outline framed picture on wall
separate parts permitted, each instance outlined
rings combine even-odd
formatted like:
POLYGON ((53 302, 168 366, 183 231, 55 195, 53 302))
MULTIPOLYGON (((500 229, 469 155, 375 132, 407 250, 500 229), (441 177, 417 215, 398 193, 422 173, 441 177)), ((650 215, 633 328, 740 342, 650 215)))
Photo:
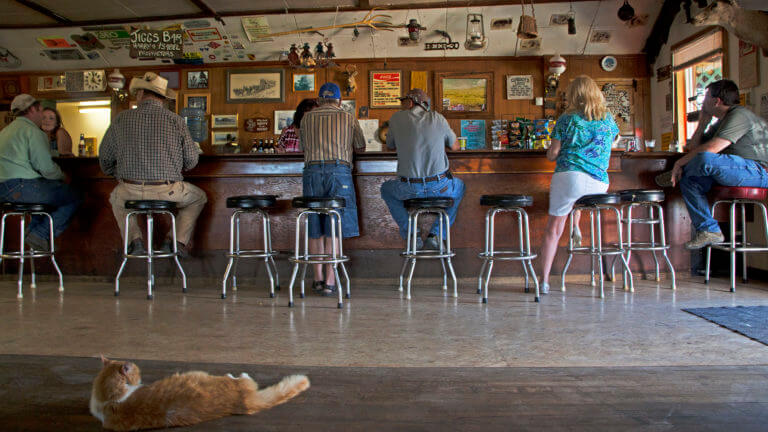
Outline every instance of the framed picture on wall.
POLYGON ((356 100, 342 100, 341 103, 341 108, 345 111, 349 113, 354 117, 356 117, 356 100))
POLYGON ((227 102, 232 103, 255 102, 284 102, 285 96, 285 71, 282 69, 236 69, 227 71, 227 102))
POLYGON ((211 145, 221 145, 230 144, 238 141, 238 131, 211 131, 211 145))
POLYGON ((293 77, 293 92, 314 92, 316 88, 315 85, 315 73, 294 73, 292 79, 293 77))
POLYGON ((460 118, 474 117, 489 118, 493 117, 493 73, 488 71, 483 73, 436 73, 436 87, 437 92, 436 99, 433 104, 435 109, 441 112, 445 117, 460 118))
POLYGON ((296 110, 275 110, 274 113, 274 133, 277 135, 281 134, 282 129, 292 124, 296 110))
POLYGON ((210 114, 210 93, 184 93, 184 107, 194 108, 198 108, 204 110, 206 114, 210 114))
POLYGON ((229 115, 211 115, 211 128, 238 128, 238 114, 233 114, 229 115))
POLYGON ((370 108, 399 108, 402 85, 402 73, 398 70, 382 70, 378 71, 370 71, 370 80, 369 84, 370 92, 370 108))
POLYGON ((207 89, 209 85, 209 70, 201 70, 197 71, 187 71, 187 89, 207 89))

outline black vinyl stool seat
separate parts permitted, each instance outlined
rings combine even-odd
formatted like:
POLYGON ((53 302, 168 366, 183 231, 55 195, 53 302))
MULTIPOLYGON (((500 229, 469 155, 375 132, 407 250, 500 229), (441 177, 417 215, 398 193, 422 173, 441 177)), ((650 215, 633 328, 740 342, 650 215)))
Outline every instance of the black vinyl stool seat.
POLYGON ((477 255, 483 262, 478 279, 478 294, 483 294, 482 303, 488 303, 488 287, 495 260, 520 261, 524 269, 525 281, 525 293, 529 292, 529 269, 535 285, 535 301, 539 303, 539 284, 531 261, 538 255, 531 253, 528 214, 523 208, 533 206, 533 197, 528 195, 499 194, 495 195, 482 195, 480 201, 480 205, 492 207, 486 212, 485 223, 485 240, 484 251, 477 255), (519 247, 515 249, 498 249, 494 248, 495 236, 495 221, 496 213, 508 212, 517 214, 518 228, 518 241, 519 247))
POLYGON ((226 204, 227 208, 250 209, 263 209, 275 206, 277 199, 277 195, 244 195, 240 196, 227 197, 226 204))
POLYGON ((49 257, 59 278, 58 292, 64 292, 63 276, 55 259, 54 232, 52 215, 50 214, 56 207, 38 203, 20 203, 4 202, 0 207, 3 213, 0 225, 0 259, 14 259, 19 260, 17 291, 17 299, 24 298, 22 293, 24 263, 25 259, 29 259, 31 276, 30 281, 30 288, 36 289, 36 279, 34 259, 49 257), (40 216, 48 220, 48 250, 25 249, 26 221, 33 216, 40 216), (10 216, 19 216, 19 251, 5 251, 5 235, 6 219, 10 216))
MULTIPOLYGON (((670 272, 672 290, 676 290, 676 282, 675 271, 669 258, 667 252, 670 247, 666 242, 663 208, 661 204, 665 201, 665 194, 663 190, 643 189, 629 189, 617 192, 623 202, 620 208, 622 222, 626 228, 626 242, 624 247, 627 264, 631 263, 632 251, 650 251, 655 265, 655 280, 660 282, 660 268, 656 252, 661 251, 665 259, 670 272), (648 241, 633 242, 632 228, 636 225, 648 225, 648 241), (646 216, 633 215, 633 211, 637 209, 645 212, 646 216), (658 242, 656 232, 657 228, 659 233, 658 242)), ((615 255, 611 268, 611 279, 614 280, 614 270, 617 257, 615 255)), ((624 277, 625 289, 628 278, 625 273, 624 277)))
POLYGON ((161 258, 173 258, 182 276, 182 292, 187 293, 187 282, 186 275, 180 263, 176 235, 176 221, 173 211, 177 206, 177 202, 162 200, 127 200, 123 206, 130 211, 126 214, 125 219, 123 238, 123 259, 115 279, 115 296, 119 296, 119 279, 129 258, 134 259, 143 259, 147 261, 147 299, 153 299, 153 292, 155 284, 155 278, 153 270, 153 260, 161 258), (131 217, 137 218, 141 215, 146 215, 146 229, 147 249, 145 254, 129 253, 129 228, 131 217), (167 214, 171 221, 172 246, 170 252, 155 250, 153 245, 154 229, 154 216, 167 214))
POLYGON ((340 197, 323 197, 301 196, 302 197, 297 197, 292 200, 292 208, 318 209, 337 209, 346 207, 346 202, 344 198, 340 197))
POLYGON ((617 256, 621 259, 624 270, 625 280, 625 290, 629 286, 629 291, 634 291, 632 276, 628 263, 624 255, 623 229, 622 216, 617 205, 621 204, 621 196, 616 193, 606 193, 602 194, 592 194, 583 196, 576 201, 569 215, 570 223, 569 241, 567 250, 568 257, 562 273, 561 282, 561 290, 565 291, 565 279, 568 268, 575 254, 590 255, 591 275, 590 281, 592 286, 596 286, 595 260, 598 264, 598 270, 597 275, 599 279, 600 298, 604 298, 604 284, 603 257, 612 255, 617 256), (575 213, 580 211, 590 213, 590 246, 574 246, 575 213), (614 213, 616 215, 617 233, 618 243, 603 243, 602 222, 602 212, 614 213))
POLYGON ((724 251, 729 253, 730 285, 730 291, 735 293, 736 283, 736 253, 742 253, 742 282, 747 284, 747 254, 755 252, 768 252, 768 211, 764 202, 768 197, 768 188, 713 185, 709 193, 710 202, 712 202, 711 213, 714 218, 717 205, 727 205, 729 209, 729 223, 730 239, 707 246, 706 259, 705 281, 708 285, 710 278, 710 261, 712 248, 724 251), (763 239, 760 243, 754 243, 748 238, 748 234, 751 230, 747 229, 746 207, 750 205, 758 208, 762 217, 755 215, 755 220, 761 220, 763 227, 762 231, 763 239), (741 224, 739 228, 739 218, 741 224))
POLYGON ((533 205, 533 197, 526 195, 502 194, 496 194, 492 195, 482 195, 479 203, 483 206, 508 207, 529 207, 533 205))
MULTIPOLYGON (((298 209, 303 209, 296 217, 295 245, 294 254, 287 259, 294 264, 289 287, 289 307, 293 307, 293 288, 300 266, 302 270, 300 278, 300 298, 305 298, 305 281, 308 264, 328 264, 332 265, 337 287, 338 299, 337 308, 343 308, 342 289, 338 268, 340 266, 344 275, 346 291, 344 298, 351 299, 350 280, 344 263, 350 260, 343 252, 342 218, 338 210, 346 207, 346 200, 342 197, 299 196, 292 199, 292 207, 298 209), (309 215, 325 216, 330 219, 332 250, 321 254, 313 254, 309 252, 309 215), (303 237, 303 248, 301 247, 303 237)), ((324 223, 321 219, 320 223, 324 223)))
POLYGON ((432 197, 430 198, 418 198, 408 199, 404 201, 404 207, 407 209, 415 209, 434 208, 447 209, 454 205, 454 201, 452 198, 442 197, 432 197))
POLYGON ((56 208, 49 205, 44 204, 30 203, 13 203, 7 202, 2 204, 3 211, 12 212, 35 212, 50 213, 56 208))
POLYGON ((125 202, 124 207, 131 210, 172 210, 176 209, 176 203, 171 201, 157 200, 129 200, 125 202))
POLYGON ((453 283, 453 297, 458 297, 457 281, 451 259, 456 254, 451 250, 450 229, 450 219, 446 210, 454 205, 454 198, 437 196, 425 198, 416 198, 404 200, 404 206, 408 211, 408 224, 406 242, 406 250, 400 254, 404 259, 399 278, 399 291, 402 292, 405 273, 410 264, 407 280, 406 298, 411 300, 411 283, 417 259, 439 259, 441 263, 443 279, 442 289, 447 292, 447 277, 449 269, 453 283), (439 227, 438 238, 439 249, 418 249, 418 219, 421 214, 432 214, 436 215, 439 227))
POLYGON ((232 270, 232 291, 237 290, 237 273, 238 261, 242 258, 263 258, 269 280, 270 298, 274 298, 276 290, 280 290, 279 277, 274 258, 279 253, 272 249, 270 216, 266 209, 276 206, 277 200, 277 195, 240 195, 226 198, 226 207, 234 209, 230 221, 230 239, 229 250, 226 255, 228 261, 222 283, 221 299, 226 299, 227 281, 232 270), (263 249, 240 249, 240 219, 243 214, 254 214, 261 219, 263 229, 262 233, 263 249))

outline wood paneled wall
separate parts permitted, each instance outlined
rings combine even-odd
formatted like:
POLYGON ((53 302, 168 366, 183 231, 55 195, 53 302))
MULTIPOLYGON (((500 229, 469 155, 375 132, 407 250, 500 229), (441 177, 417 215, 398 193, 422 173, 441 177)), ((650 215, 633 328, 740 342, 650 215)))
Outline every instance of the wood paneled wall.
MULTIPOLYGON (((192 66, 175 66, 144 68, 120 68, 127 80, 148 70, 159 71, 178 71, 180 80, 179 109, 183 103, 185 93, 210 93, 211 114, 239 114, 239 136, 243 151, 247 151, 253 138, 277 138, 272 131, 258 134, 245 132, 243 126, 244 119, 257 116, 273 119, 274 110, 293 110, 305 97, 315 97, 317 93, 293 93, 292 88, 292 73, 306 70, 286 67, 284 63, 272 62, 242 63, 206 67, 192 66), (285 100, 281 103, 255 103, 233 104, 226 101, 226 86, 227 70, 235 68, 281 68, 285 70, 285 100), (187 70, 209 70, 209 89, 188 90, 186 86, 187 70)), ((356 93, 349 95, 343 94, 343 99, 354 99, 357 107, 369 105, 369 71, 387 69, 400 70, 403 74, 403 92, 410 88, 410 71, 428 71, 428 92, 436 105, 435 72, 493 72, 494 118, 512 119, 516 117, 540 118, 544 116, 543 106, 535 106, 534 100, 506 100, 505 75, 532 75, 534 80, 534 96, 543 96, 548 56, 537 57, 475 57, 443 59, 439 58, 419 59, 415 58, 340 60, 337 68, 315 69, 316 79, 316 89, 326 81, 336 82, 343 89, 345 84, 344 67, 352 63, 358 69, 356 93)), ((603 71, 600 66, 601 56, 566 56, 568 70, 561 76, 559 92, 564 90, 571 78, 584 73, 598 80, 633 79, 637 81, 634 97, 635 128, 640 136, 651 135, 650 83, 644 55, 617 56, 618 66, 613 72, 603 71)), ((53 74, 55 70, 21 75, 22 89, 40 98, 51 99, 78 99, 102 96, 106 93, 37 92, 37 76, 53 74)), ((388 119, 397 109, 369 109, 369 117, 383 121, 388 119)), ((448 119, 455 131, 460 131, 460 119, 448 119)), ((213 152, 208 141, 201 143, 206 153, 213 152)), ((129 108, 128 102, 123 102, 115 111, 129 108)), ((2 74, 0 77, 10 76, 14 74, 2 74)))

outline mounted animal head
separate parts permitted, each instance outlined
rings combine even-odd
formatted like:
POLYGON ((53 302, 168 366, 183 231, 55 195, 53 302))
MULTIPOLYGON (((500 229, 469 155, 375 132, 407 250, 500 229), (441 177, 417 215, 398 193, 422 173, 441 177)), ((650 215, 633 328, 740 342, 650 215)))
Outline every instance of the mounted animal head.
POLYGON ((346 81, 347 81, 345 90, 348 95, 355 92, 356 88, 356 82, 355 78, 358 73, 355 65, 347 64, 345 67, 345 71, 346 81))
POLYGON ((740 8, 734 0, 715 0, 708 6, 702 9, 697 15, 692 18, 692 24, 699 26, 714 25, 733 24, 736 13, 740 8))

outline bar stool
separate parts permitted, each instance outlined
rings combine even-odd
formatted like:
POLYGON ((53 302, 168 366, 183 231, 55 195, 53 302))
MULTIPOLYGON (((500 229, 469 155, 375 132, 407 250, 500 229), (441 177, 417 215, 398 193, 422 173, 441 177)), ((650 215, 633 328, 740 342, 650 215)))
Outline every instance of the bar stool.
POLYGON ((738 187, 716 186, 711 189, 710 197, 715 200, 711 210, 714 217, 716 207, 720 204, 730 204, 729 220, 731 240, 707 246, 705 283, 709 283, 710 277, 710 268, 711 248, 727 251, 730 255, 730 291, 735 293, 736 267, 736 253, 742 253, 742 282, 747 284, 747 253, 756 252, 768 252, 768 215, 764 202, 768 196, 768 189, 752 187, 738 187), (746 223, 746 205, 753 205, 761 208, 765 242, 761 245, 756 245, 748 242, 746 223), (737 241, 737 224, 736 207, 740 207, 741 225, 741 241, 737 241))
POLYGON ((409 212, 406 249, 401 255, 405 259, 400 274, 399 291, 403 291, 403 280, 406 268, 410 261, 410 269, 408 274, 406 299, 411 299, 411 283, 417 259, 439 259, 442 267, 443 281, 442 289, 447 291, 447 279, 446 264, 450 272, 453 283, 453 297, 458 297, 457 282, 451 259, 456 254, 451 250, 450 239, 450 220, 446 210, 453 205, 453 199, 448 197, 433 197, 429 198, 417 198, 405 200, 404 205, 409 212), (439 249, 425 249, 417 250, 418 226, 418 217, 423 214, 436 214, 439 225, 439 249), (442 237, 446 237, 443 243, 442 237))
POLYGON ((226 203, 227 208, 235 209, 232 214, 230 221, 230 240, 229 253, 225 256, 229 258, 222 283, 221 299, 226 299, 227 280, 232 269, 232 291, 237 289, 236 275, 238 261, 242 258, 263 258, 266 267, 270 285, 270 298, 274 297, 275 289, 279 290, 279 278, 274 258, 279 253, 272 249, 270 218, 266 208, 275 206, 277 195, 248 195, 244 196, 235 196, 227 198, 226 203), (263 232, 263 249, 241 250, 240 245, 240 218, 241 214, 255 214, 261 217, 263 232))
POLYGON ((292 208, 303 209, 296 218, 295 254, 287 259, 294 264, 289 287, 289 307, 294 306, 293 295, 293 287, 300 265, 302 266, 300 298, 305 298, 305 281, 307 264, 332 264, 335 278, 338 289, 338 308, 343 308, 341 281, 339 277, 338 266, 340 265, 346 281, 346 299, 350 298, 350 281, 344 263, 350 260, 343 253, 341 216, 337 209, 344 208, 346 204, 345 199, 340 197, 317 197, 303 196, 292 199, 292 208), (309 227, 308 218, 310 214, 325 215, 330 218, 332 249, 331 253, 315 254, 309 254, 309 227), (300 241, 303 236, 304 242, 303 253, 300 253, 300 241), (337 238, 339 247, 335 247, 337 238))
MULTIPOLYGON (((661 251, 671 274, 672 290, 676 289, 675 271, 668 256, 670 245, 666 244, 663 209, 661 204, 665 201, 665 193, 661 190, 630 189, 617 192, 623 203, 620 210, 622 218, 622 223, 626 224, 627 239, 625 248, 627 265, 631 262, 632 251, 651 251, 655 266, 655 280, 660 282, 659 262, 655 251, 661 251), (632 242, 632 225, 649 225, 649 242, 632 242), (635 208, 647 210, 647 217, 633 217, 632 213, 635 208), (659 229, 659 242, 656 243, 655 228, 659 229)), ((612 279, 616 258, 615 256, 611 267, 612 279)), ((628 277, 624 275, 625 289, 628 277)))
POLYGON ((19 260, 19 269, 17 298, 22 300, 23 296, 22 290, 23 280, 24 259, 29 259, 31 276, 30 287, 36 289, 36 280, 34 262, 34 258, 39 258, 50 257, 52 263, 59 277, 59 283, 58 292, 64 292, 63 277, 55 258, 55 252, 53 226, 53 222, 50 212, 54 209, 48 205, 29 203, 2 203, 3 213, 0 231, 0 259, 15 259, 19 260), (43 216, 47 219, 49 227, 49 249, 40 251, 34 250, 25 251, 25 226, 27 217, 31 217, 35 215, 43 216), (6 218, 10 216, 19 216, 19 227, 20 247, 19 251, 14 251, 6 252, 4 246, 6 218))
POLYGON ((565 292, 565 278, 567 270, 575 254, 581 254, 590 255, 591 267, 591 285, 595 287, 595 260, 598 260, 599 276, 600 298, 604 298, 603 256, 618 255, 621 259, 629 285, 630 291, 634 291, 632 275, 624 255, 621 214, 616 206, 621 203, 620 195, 613 193, 605 194, 594 194, 584 196, 577 200, 570 214, 570 227, 568 253, 568 258, 563 270, 561 281, 561 290, 565 292), (579 247, 574 247, 573 243, 574 221, 574 215, 576 211, 590 212, 590 234, 591 242, 589 246, 579 247), (603 245, 601 217, 603 211, 616 212, 618 243, 603 245))
POLYGON ((485 244, 484 251, 478 255, 483 261, 479 276, 477 294, 483 293, 482 303, 488 303, 488 287, 494 262, 496 260, 521 261, 525 276, 525 292, 529 293, 529 268, 535 284, 535 301, 539 303, 539 286, 532 262, 538 255, 531 253, 530 246, 528 215, 524 208, 533 206, 533 197, 525 195, 483 195, 480 200, 481 206, 491 206, 485 217, 485 244), (518 240, 519 246, 518 250, 508 249, 495 250, 494 246, 495 232, 495 218, 497 213, 510 212, 517 214, 518 228, 518 240), (487 267, 487 275, 483 276, 487 267))
POLYGON ((182 276, 182 292, 187 293, 187 282, 185 273, 179 261, 176 237, 176 221, 172 210, 176 208, 176 202, 157 200, 127 200, 124 205, 126 209, 131 210, 125 217, 123 260, 115 280, 115 296, 119 296, 119 279, 129 258, 145 259, 147 263, 147 299, 152 300, 155 281, 153 270, 153 260, 159 258, 173 258, 182 276), (130 218, 140 215, 146 215, 147 239, 147 254, 128 254, 128 238, 130 218), (168 252, 157 251, 153 250, 154 216, 164 214, 169 215, 172 226, 172 251, 168 252))

